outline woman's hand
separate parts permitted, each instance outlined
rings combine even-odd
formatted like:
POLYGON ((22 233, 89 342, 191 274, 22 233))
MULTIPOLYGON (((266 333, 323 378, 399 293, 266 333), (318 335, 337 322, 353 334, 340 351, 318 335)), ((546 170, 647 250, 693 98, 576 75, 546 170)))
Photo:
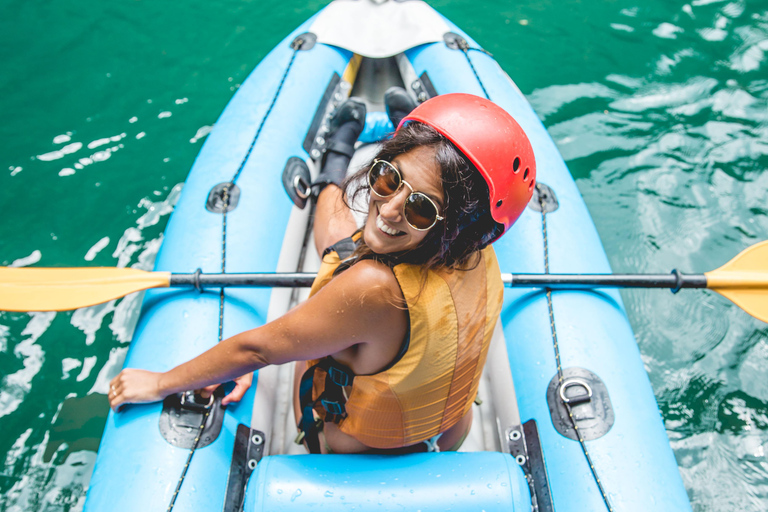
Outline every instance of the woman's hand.
MULTIPOLYGON (((249 373, 234 379, 235 385, 234 389, 227 395, 223 398, 221 404, 225 406, 231 403, 240 401, 252 384, 253 373, 249 373)), ((197 391, 202 397, 208 399, 211 395, 220 385, 210 385, 197 391)))
POLYGON ((237 402, 241 400, 246 392, 252 386, 252 381, 253 373, 249 373, 234 379, 235 385, 234 389, 222 399, 222 405, 226 405, 233 402, 237 402))
POLYGON ((110 383, 110 390, 108 395, 110 406, 116 412, 121 405, 128 403, 144 403, 162 400, 166 395, 162 394, 160 383, 161 373, 129 368, 130 369, 123 369, 110 383))

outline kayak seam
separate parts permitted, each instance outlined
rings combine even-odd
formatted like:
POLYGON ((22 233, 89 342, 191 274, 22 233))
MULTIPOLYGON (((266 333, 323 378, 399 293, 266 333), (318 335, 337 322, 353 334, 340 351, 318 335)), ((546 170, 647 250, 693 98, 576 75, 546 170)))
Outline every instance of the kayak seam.
MULTIPOLYGON (((226 273, 227 218, 231 198, 229 193, 230 187, 234 187, 246 164, 269 116, 274 107, 298 52, 305 41, 299 36, 289 45, 293 51, 274 95, 239 166, 229 183, 225 185, 222 191, 223 206, 222 217, 221 274, 226 273)), ((197 447, 210 412, 209 407, 201 423, 197 437, 188 457, 175 491, 167 510, 167 512, 171 512, 175 504, 176 498, 181 488, 193 456, 197 447)), ((225 293, 225 288, 221 286, 219 296, 219 310, 218 343, 223 340, 225 293)))
POLYGON ((175 505, 176 499, 179 493, 193 456, 199 444, 199 442, 202 436, 203 430, 206 424, 212 407, 208 406, 206 412, 203 416, 198 432, 191 449, 176 488, 167 509, 167 512, 171 512, 175 505))
MULTIPOLYGON (((223 188, 223 201, 224 205, 222 213, 222 248, 221 252, 222 256, 221 270, 222 274, 226 273, 226 254, 227 232, 227 216, 230 201, 229 190, 230 186, 234 186, 251 154, 254 147, 270 114, 274 107, 283 87, 294 62, 297 54, 305 41, 300 36, 292 41, 290 46, 293 51, 273 97, 258 127, 250 145, 237 170, 227 186, 223 188)), ((224 306, 225 298, 224 287, 221 287, 219 297, 219 319, 218 342, 223 341, 224 306)))
MULTIPOLYGON (((571 404, 567 401, 563 401, 576 434, 580 445, 603 500, 609 512, 614 512, 606 492, 598 476, 592 460, 577 424, 573 416, 571 404)), ((554 350, 555 354, 558 377, 558 387, 562 387, 564 378, 556 328, 551 288, 545 288, 554 350)), ((548 234, 546 218, 546 211, 544 203, 544 194, 539 193, 539 200, 541 208, 545 275, 550 273, 549 265, 548 234)), ((540 185, 537 182, 537 189, 540 185)))
POLYGON ((481 79, 470 58, 469 53, 469 48, 465 41, 464 45, 460 45, 460 48, 464 54, 466 58, 468 63, 472 70, 486 98, 490 101, 490 97, 481 79))

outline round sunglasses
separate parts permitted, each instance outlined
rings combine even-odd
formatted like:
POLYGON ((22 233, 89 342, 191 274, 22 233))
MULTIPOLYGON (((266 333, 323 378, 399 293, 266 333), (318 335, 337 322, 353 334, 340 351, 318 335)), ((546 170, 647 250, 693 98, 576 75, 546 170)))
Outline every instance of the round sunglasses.
POLYGON ((398 169, 388 161, 376 159, 372 164, 368 173, 368 183, 373 193, 382 198, 386 198, 394 196, 404 184, 412 191, 404 202, 403 212, 406 222, 414 229, 418 231, 426 231, 430 229, 438 222, 445 219, 438 214, 439 209, 436 203, 424 193, 415 191, 411 185, 403 179, 398 169))

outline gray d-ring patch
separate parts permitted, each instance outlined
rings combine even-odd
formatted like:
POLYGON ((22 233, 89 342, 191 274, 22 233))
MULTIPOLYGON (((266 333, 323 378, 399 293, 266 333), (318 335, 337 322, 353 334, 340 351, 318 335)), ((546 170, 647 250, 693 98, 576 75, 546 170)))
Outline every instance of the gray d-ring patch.
POLYGON ((547 402, 555 429, 564 436, 574 440, 579 440, 576 433, 565 402, 569 403, 575 421, 584 440, 592 440, 600 438, 608 432, 614 424, 615 418, 607 388, 600 378, 591 371, 577 367, 563 369, 563 381, 561 386, 559 376, 555 375, 550 382, 547 391, 547 402))

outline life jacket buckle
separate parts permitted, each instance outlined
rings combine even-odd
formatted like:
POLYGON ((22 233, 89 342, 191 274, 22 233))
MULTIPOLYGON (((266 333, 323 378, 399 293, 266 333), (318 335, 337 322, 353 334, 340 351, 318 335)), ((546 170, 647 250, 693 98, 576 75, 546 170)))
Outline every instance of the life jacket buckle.
POLYGON ((335 367, 331 366, 328 371, 328 375, 334 383, 341 387, 346 387, 351 385, 351 380, 349 375, 344 371, 335 367))
POLYGON ((345 414, 345 409, 343 405, 339 402, 322 399, 321 404, 328 413, 334 415, 341 415, 345 414))

